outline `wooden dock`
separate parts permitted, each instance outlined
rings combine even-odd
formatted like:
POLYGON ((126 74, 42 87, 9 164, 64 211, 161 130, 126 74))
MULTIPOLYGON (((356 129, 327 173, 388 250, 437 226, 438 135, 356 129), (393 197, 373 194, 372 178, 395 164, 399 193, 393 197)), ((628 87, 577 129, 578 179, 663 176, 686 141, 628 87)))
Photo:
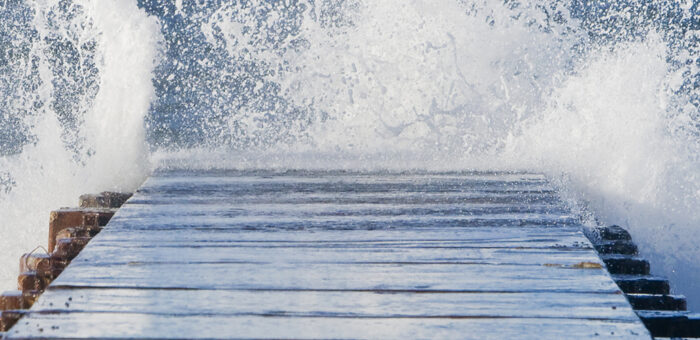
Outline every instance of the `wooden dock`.
POLYGON ((237 171, 156 172, 50 286, 30 310, 6 335, 6 339, 393 339, 434 338, 516 339, 650 338, 649 334, 617 287, 573 216, 543 176, 520 173, 381 173, 237 171))

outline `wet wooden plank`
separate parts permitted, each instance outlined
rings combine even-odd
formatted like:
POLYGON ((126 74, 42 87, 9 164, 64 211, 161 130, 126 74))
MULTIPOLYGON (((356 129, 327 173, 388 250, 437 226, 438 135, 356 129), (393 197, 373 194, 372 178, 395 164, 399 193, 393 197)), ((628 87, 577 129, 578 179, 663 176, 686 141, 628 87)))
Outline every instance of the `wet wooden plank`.
POLYGON ((354 193, 462 193, 470 192, 477 193, 551 193, 553 189, 550 185, 538 183, 500 182, 486 182, 478 181, 466 182, 444 183, 384 182, 378 183, 333 182, 305 183, 276 183, 270 182, 233 184, 221 183, 216 179, 212 179, 208 182, 200 183, 193 183, 185 182, 169 184, 157 183, 153 184, 147 183, 139 192, 149 194, 156 191, 161 195, 184 195, 196 197, 207 195, 215 195, 219 197, 226 195, 257 195, 275 193, 283 194, 294 193, 324 193, 331 192, 339 194, 354 193))
POLYGON ((90 245, 117 242, 139 244, 159 244, 174 243, 182 245, 189 243, 196 244, 200 243, 233 245, 255 242, 280 242, 304 244, 331 243, 338 246, 342 244, 361 243, 372 245, 378 243, 395 243, 397 247, 403 244, 424 244, 431 247, 494 248, 572 248, 593 250, 593 246, 585 237, 578 227, 550 227, 492 228, 470 227, 452 228, 439 224, 439 227, 427 225, 414 228, 403 225, 388 224, 382 229, 357 230, 350 225, 344 225, 345 228, 331 229, 333 226, 318 230, 306 228, 290 229, 276 225, 270 225, 265 228, 258 228, 242 226, 226 226, 221 228, 209 225, 193 226, 181 223, 144 225, 136 223, 126 223, 118 220, 92 241, 90 245), (157 233, 158 237, 145 237, 148 231, 157 233))
POLYGON ((602 319, 633 321, 637 319, 633 311, 625 308, 626 302, 623 295, 538 292, 505 293, 426 293, 416 294, 412 292, 314 291, 177 290, 107 289, 84 289, 80 290, 56 289, 52 301, 42 300, 38 302, 40 308, 54 312, 102 313, 106 312, 141 313, 188 316, 217 314, 275 316, 308 316, 322 313, 330 317, 447 317, 451 318, 472 316, 491 317, 602 319), (557 303, 558 299, 567 301, 566 305, 557 303))
POLYGON ((152 178, 140 189, 140 193, 179 196, 183 195, 196 197, 207 195, 226 196, 300 193, 319 193, 330 192, 338 194, 357 193, 458 193, 470 192, 491 193, 553 193, 553 187, 543 179, 532 180, 515 178, 501 178, 497 176, 491 176, 484 178, 456 177, 406 176, 320 176, 305 178, 291 176, 282 178, 263 176, 237 177, 204 176, 162 177, 152 178))
POLYGON ((374 216, 378 217, 383 216, 435 216, 450 217, 503 215, 525 219, 535 217, 539 214, 541 218, 562 217, 567 217, 571 215, 568 209, 562 206, 555 206, 547 204, 426 204, 419 205, 387 204, 347 204, 343 205, 323 203, 293 204, 266 204, 262 203, 250 204, 237 203, 239 204, 220 204, 198 205, 176 204, 150 206, 144 205, 142 210, 132 209, 121 215, 122 219, 161 217, 165 215, 172 217, 209 217, 231 219, 235 222, 235 218, 250 216, 276 217, 281 216, 311 218, 315 217, 374 216))
POLYGON ((23 339, 98 338, 102 339, 371 338, 520 338, 524 335, 542 338, 650 338, 645 329, 606 271, 579 227, 576 216, 567 209, 543 176, 520 173, 368 173, 288 171, 223 171, 167 172, 152 176, 34 306, 29 316, 12 329, 8 338, 23 339))
POLYGON ((584 320, 533 318, 492 319, 472 318, 453 319, 447 318, 377 318, 279 317, 231 316, 209 315, 188 317, 135 314, 90 313, 80 314, 32 315, 12 329, 8 339, 86 339, 163 339, 165 334, 170 339, 362 339, 413 339, 417 338, 464 339, 485 339, 522 338, 524 334, 538 334, 538 339, 588 339, 592 338, 631 339, 647 338, 645 329, 637 323, 605 320, 584 320), (103 328, 108 328, 112 331, 106 336, 103 328), (494 329, 495 324, 500 328, 494 329))
POLYGON ((511 265, 487 266, 474 266, 458 264, 404 265, 388 264, 292 264, 276 263, 269 265, 242 263, 198 263, 187 266, 176 264, 137 264, 132 265, 94 266, 78 266, 67 269, 64 274, 54 281, 53 286, 86 287, 165 288, 238 289, 270 289, 293 290, 301 289, 324 290, 372 290, 376 289, 462 291, 557 291, 614 293, 620 291, 602 269, 574 269, 543 266, 536 267, 511 265))
POLYGON ((152 218, 148 221, 142 220, 127 220, 117 219, 119 228, 145 231, 166 229, 205 230, 224 230, 232 232, 241 231, 254 231, 277 232, 287 230, 321 232, 327 230, 341 231, 346 230, 358 230, 367 231, 381 229, 395 230, 400 229, 417 229, 441 227, 446 229, 451 228, 485 228, 508 227, 580 227, 577 219, 572 217, 564 219, 557 217, 543 219, 538 216, 532 219, 516 218, 509 216, 492 216, 488 218, 482 218, 473 216, 447 217, 376 217, 372 216, 362 217, 325 217, 321 218, 279 217, 265 218, 261 217, 241 219, 236 221, 210 217, 190 218, 170 218, 165 214, 160 218, 152 218))
POLYGON ((456 247, 454 243, 444 245, 439 242, 412 242, 362 243, 358 242, 318 243, 304 244, 284 242, 270 242, 240 243, 222 246, 196 245, 184 243, 172 245, 149 244, 133 245, 124 248, 119 242, 97 244, 85 250, 83 254, 72 262, 72 266, 97 266, 140 263, 145 264, 165 263, 180 264, 211 263, 249 263, 270 264, 275 262, 296 263, 317 263, 370 264, 374 263, 399 264, 453 264, 550 266, 573 267, 583 262, 603 265, 602 261, 594 254, 586 250, 483 248, 468 248, 456 247))
POLYGON ((175 186, 192 185, 200 187, 214 183, 221 186, 232 185, 263 184, 295 185, 300 184, 337 183, 351 183, 359 185, 397 184, 412 185, 429 185, 444 184, 459 185, 463 187, 470 186, 482 188, 489 185, 497 186, 510 185, 516 186, 533 185, 552 187, 544 176, 539 174, 491 173, 432 173, 368 172, 346 173, 327 171, 312 171, 296 174, 271 172, 264 170, 254 170, 250 172, 243 171, 224 173, 217 173, 209 171, 174 172, 170 171, 152 176, 153 181, 147 181, 141 188, 145 189, 154 186, 175 186))
POLYGON ((461 204, 457 205, 443 204, 406 205, 392 204, 320 204, 316 203, 304 204, 266 204, 259 204, 159 205, 136 205, 115 217, 125 226, 133 225, 172 224, 191 226, 203 225, 207 226, 232 227, 263 225, 276 225, 282 227, 286 225, 294 225, 307 227, 337 229, 346 225, 371 226, 375 228, 389 228, 402 225, 412 227, 439 224, 443 227, 454 226, 463 227, 470 226, 518 226, 529 225, 534 226, 575 223, 575 218, 568 209, 561 206, 541 204, 461 204))
POLYGON ((535 192, 531 193, 511 192, 499 193, 491 192, 487 193, 475 192, 397 193, 386 192, 382 193, 347 193, 340 195, 331 192, 319 193, 307 193, 291 192, 283 194, 275 193, 262 194, 256 193, 232 196, 228 195, 201 196, 181 195, 165 195, 155 191, 148 194, 134 197, 129 201, 133 204, 147 204, 152 206, 177 204, 186 205, 231 204, 272 204, 276 203, 283 204, 307 204, 311 203, 328 204, 409 204, 417 205, 428 204, 561 204, 555 192, 541 193, 535 192))

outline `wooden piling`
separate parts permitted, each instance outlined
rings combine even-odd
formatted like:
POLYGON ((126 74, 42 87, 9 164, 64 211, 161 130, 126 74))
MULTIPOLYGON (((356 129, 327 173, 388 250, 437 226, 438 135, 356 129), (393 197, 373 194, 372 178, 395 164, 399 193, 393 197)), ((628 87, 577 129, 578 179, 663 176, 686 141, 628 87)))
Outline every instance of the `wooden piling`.
POLYGON ((26 312, 19 310, 8 310, 0 312, 0 332, 8 332, 11 327, 15 325, 18 321, 26 312))
POLYGON ((630 233, 616 225, 596 228, 593 233, 588 235, 619 287, 625 293, 628 300, 648 329, 654 337, 700 337, 700 316, 686 314, 687 304, 685 297, 680 295, 670 295, 670 286, 668 280, 661 278, 650 276, 650 267, 649 262, 637 256, 638 252, 637 246, 633 243, 630 233))
POLYGON ((599 243, 594 244, 595 249, 601 254, 610 254, 633 255, 638 255, 638 248, 634 243, 629 240, 606 240, 599 243))
POLYGON ((65 208, 51 212, 50 217, 49 228, 48 251, 53 252, 56 245, 56 238, 59 232, 69 228, 84 227, 88 226, 96 227, 103 226, 107 224, 116 211, 110 208, 90 208, 86 209, 65 208))
POLYGON ((627 296, 629 301, 635 310, 652 310, 675 311, 683 311, 687 310, 687 304, 684 296, 653 294, 628 294, 627 296))
POLYGON ((670 285, 668 280, 652 276, 640 275, 614 275, 613 278, 624 293, 635 294, 658 294, 665 295, 670 294, 670 285))
POLYGON ((22 291, 18 290, 16 291, 9 291, 5 292, 0 295, 0 311, 29 309, 40 295, 40 291, 22 291))
POLYGON ((638 311, 638 315, 652 334, 656 337, 675 338, 695 338, 700 337, 700 314, 695 314, 686 312, 672 311, 638 311))
POLYGON ((608 269, 611 274, 645 275, 650 273, 650 263, 644 259, 638 257, 618 254, 607 254, 605 255, 601 255, 602 260, 604 261, 608 269))
POLYGON ((98 195, 84 195, 80 197, 80 208, 63 208, 50 213, 48 245, 48 252, 42 251, 40 247, 29 253, 23 255, 19 262, 18 290, 5 292, 0 297, 0 337, 6 332, 26 313, 22 310, 29 309, 48 286, 66 267, 79 253, 92 238, 97 235, 113 216, 118 209, 132 194, 104 192, 98 195))
POLYGON ((616 225, 613 225, 608 227, 600 228, 597 230, 600 236, 604 240, 626 240, 628 241, 632 239, 630 233, 621 227, 616 225))

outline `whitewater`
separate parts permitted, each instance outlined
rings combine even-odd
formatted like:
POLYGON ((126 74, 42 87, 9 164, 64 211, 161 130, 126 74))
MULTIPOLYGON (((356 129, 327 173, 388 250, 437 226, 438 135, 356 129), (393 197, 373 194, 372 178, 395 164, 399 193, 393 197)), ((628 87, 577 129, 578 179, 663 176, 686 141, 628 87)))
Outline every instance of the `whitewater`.
POLYGON ((424 170, 526 170, 544 173, 556 182, 568 203, 584 217, 584 225, 617 224, 629 229, 656 274, 668 277, 677 293, 687 295, 691 309, 700 310, 700 232, 700 70, 698 1, 627 1, 610 4, 576 1, 479 1, 457 0, 173 2, 100 0, 24 1, 0 1, 0 142, 3 150, 0 169, 0 288, 13 289, 18 256, 44 242, 49 210, 74 204, 79 194, 104 190, 133 191, 156 167, 225 168, 419 169, 424 170))

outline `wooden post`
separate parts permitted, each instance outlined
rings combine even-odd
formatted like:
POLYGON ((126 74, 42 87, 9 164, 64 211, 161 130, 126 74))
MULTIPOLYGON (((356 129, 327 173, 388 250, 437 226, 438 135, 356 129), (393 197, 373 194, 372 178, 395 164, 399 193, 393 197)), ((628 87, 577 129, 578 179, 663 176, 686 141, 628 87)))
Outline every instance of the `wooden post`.
POLYGON ((39 297, 40 293, 39 291, 8 291, 0 295, 0 311, 11 310, 25 309, 29 309, 39 297))
POLYGON ((67 228, 84 227, 88 222, 89 226, 105 226, 115 213, 115 209, 72 209, 64 208, 50 213, 48 248, 49 252, 53 252, 56 245, 56 238, 59 232, 67 228))
POLYGON ((51 281, 51 277, 38 275, 36 271, 28 271, 20 274, 18 278, 18 289, 22 291, 43 291, 49 285, 51 281))

